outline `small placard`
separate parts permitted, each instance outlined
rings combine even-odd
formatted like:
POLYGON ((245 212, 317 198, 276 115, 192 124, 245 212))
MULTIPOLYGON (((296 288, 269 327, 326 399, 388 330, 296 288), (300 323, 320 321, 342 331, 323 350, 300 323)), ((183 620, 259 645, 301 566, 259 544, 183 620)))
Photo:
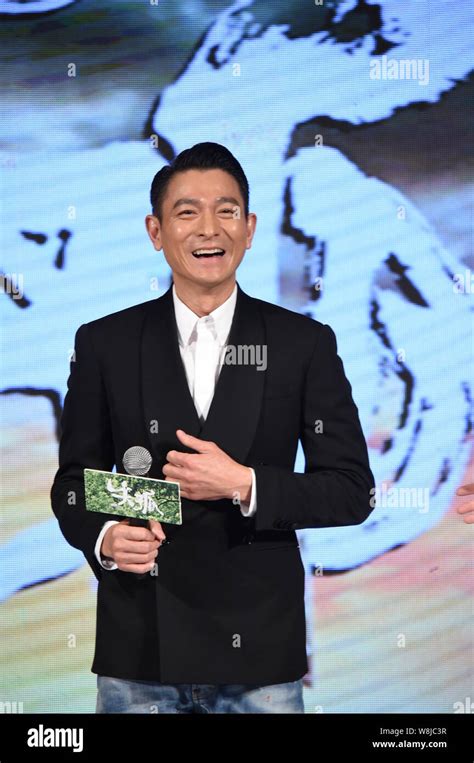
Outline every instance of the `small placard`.
POLYGON ((154 519, 158 521, 178 525, 182 524, 182 518, 179 483, 170 481, 85 468, 84 475, 86 510, 91 511, 142 519, 154 519))

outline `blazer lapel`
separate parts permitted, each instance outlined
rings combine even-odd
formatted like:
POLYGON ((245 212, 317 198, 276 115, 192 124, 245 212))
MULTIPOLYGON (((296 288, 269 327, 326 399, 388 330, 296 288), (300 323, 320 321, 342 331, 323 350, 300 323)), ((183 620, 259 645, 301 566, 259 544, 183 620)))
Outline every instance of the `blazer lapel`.
MULTIPOLYGON (((201 439, 213 441, 239 463, 244 463, 254 438, 260 414, 266 372, 254 364, 223 363, 206 421, 201 425, 188 385, 180 353, 171 286, 163 296, 150 303, 145 315, 141 340, 141 385, 145 423, 154 460, 150 475, 162 478, 161 465, 165 461, 167 452, 172 449, 195 452, 181 445, 175 433, 178 428, 201 439), (155 464, 157 458, 159 467, 155 464)), ((265 346, 265 329, 257 301, 245 294, 237 283, 237 300, 227 345, 237 347, 265 346)))

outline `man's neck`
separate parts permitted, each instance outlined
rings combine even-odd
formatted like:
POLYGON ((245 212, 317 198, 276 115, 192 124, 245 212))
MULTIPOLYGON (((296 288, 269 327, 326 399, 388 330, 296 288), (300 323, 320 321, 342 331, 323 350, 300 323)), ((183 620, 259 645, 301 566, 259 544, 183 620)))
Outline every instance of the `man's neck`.
POLYGON ((195 284, 187 284, 173 279, 177 296, 183 303, 199 317, 207 315, 224 303, 229 298, 233 291, 236 282, 234 277, 233 280, 219 285, 214 288, 201 288, 195 284))

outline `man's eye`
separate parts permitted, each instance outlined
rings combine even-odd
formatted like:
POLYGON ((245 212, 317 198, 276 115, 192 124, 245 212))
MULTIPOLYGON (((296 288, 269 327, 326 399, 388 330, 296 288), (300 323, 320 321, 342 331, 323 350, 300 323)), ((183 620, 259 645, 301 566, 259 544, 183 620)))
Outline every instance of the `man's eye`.
POLYGON ((191 214, 195 211, 193 210, 189 210, 189 209, 187 210, 183 210, 180 214, 180 215, 187 214, 191 214))
POLYGON ((231 208, 226 208, 219 211, 227 213, 233 213, 234 210, 231 208))

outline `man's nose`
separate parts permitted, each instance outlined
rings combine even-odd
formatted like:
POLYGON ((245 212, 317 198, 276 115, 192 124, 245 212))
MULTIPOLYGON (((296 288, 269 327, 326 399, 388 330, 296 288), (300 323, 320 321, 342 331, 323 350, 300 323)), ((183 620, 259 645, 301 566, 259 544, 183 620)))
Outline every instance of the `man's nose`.
POLYGON ((208 237, 212 236, 218 232, 218 221, 213 211, 209 209, 204 209, 199 219, 199 233, 204 236, 208 237))

